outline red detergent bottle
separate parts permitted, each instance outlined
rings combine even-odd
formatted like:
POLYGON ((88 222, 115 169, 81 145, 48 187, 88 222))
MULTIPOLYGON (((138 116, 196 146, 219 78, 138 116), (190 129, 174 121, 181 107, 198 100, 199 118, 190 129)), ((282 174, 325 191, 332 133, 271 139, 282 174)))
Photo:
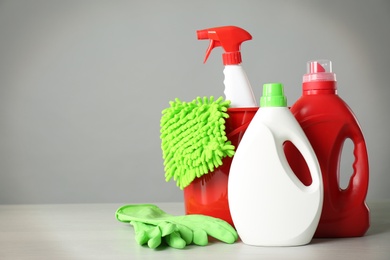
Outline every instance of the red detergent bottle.
MULTIPOLYGON (((322 214, 314 237, 353 237, 364 236, 370 225, 370 218, 369 209, 365 202, 368 189, 369 175, 369 165, 366 144, 358 121, 349 107, 337 94, 336 76, 332 71, 332 62, 327 60, 308 61, 307 72, 303 77, 303 94, 290 109, 300 124, 308 138, 315 152, 319 162, 322 174, 324 189, 324 197, 322 214), (355 144, 353 152, 355 159, 353 166, 353 173, 346 189, 340 188, 340 163, 344 142, 349 139, 355 144)), ((307 186, 312 182, 306 165, 296 148, 290 143, 285 143, 285 153, 291 167, 299 179, 307 186)))

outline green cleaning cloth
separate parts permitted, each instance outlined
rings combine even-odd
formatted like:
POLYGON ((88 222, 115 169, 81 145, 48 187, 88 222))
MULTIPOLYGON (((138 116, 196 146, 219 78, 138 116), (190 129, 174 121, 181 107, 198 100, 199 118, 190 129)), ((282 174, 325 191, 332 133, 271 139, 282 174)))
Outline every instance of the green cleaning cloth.
POLYGON ((203 99, 199 97, 191 102, 183 102, 178 99, 170 102, 170 107, 163 110, 160 123, 161 141, 161 146, 163 155, 165 171, 165 178, 168 182, 172 177, 177 182, 177 186, 182 189, 189 185, 196 178, 213 171, 222 164, 222 159, 227 156, 233 157, 235 148, 227 138, 225 131, 225 119, 230 116, 226 113, 231 101, 224 101, 221 96, 216 100, 211 96, 210 98, 204 97, 203 99))
POLYGON ((193 215, 175 216, 168 214, 155 205, 151 204, 135 204, 133 205, 126 205, 119 208, 116 212, 116 219, 119 221, 129 223, 134 227, 136 242, 141 245, 147 244, 151 248, 156 248, 161 244, 163 240, 170 246, 174 248, 182 248, 192 243, 203 246, 208 244, 208 235, 226 243, 233 243, 238 239, 238 235, 235 229, 228 223, 220 219, 203 215, 193 215))

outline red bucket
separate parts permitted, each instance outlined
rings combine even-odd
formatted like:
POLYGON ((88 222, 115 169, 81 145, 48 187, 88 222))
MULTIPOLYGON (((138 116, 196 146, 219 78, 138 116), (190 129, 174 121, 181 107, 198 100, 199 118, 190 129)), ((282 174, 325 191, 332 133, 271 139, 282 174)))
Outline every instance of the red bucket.
MULTIPOLYGON (((184 201, 186 214, 202 214, 222 219, 233 225, 228 203, 228 179, 232 158, 226 157, 222 160, 223 164, 212 172, 195 179, 191 184, 184 189, 184 201)), ((226 135, 233 145, 237 148, 248 126, 258 109, 258 107, 251 108, 229 108, 227 112, 230 116, 226 120, 225 127, 226 135)))

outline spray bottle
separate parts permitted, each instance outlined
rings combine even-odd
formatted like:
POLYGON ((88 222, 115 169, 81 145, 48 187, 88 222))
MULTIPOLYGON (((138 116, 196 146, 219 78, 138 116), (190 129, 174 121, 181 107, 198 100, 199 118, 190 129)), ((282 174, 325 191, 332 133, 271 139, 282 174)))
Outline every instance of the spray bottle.
MULTIPOLYGON (((240 46, 242 42, 252 38, 250 34, 241 28, 233 26, 225 26, 196 31, 199 39, 206 39, 210 40, 210 44, 207 50, 204 61, 205 63, 213 48, 221 46, 224 50, 223 57, 225 79, 224 82, 226 99, 232 101, 227 111, 229 116, 225 122, 225 129, 226 135, 231 144, 238 148, 241 139, 244 134, 246 129, 258 109, 257 103, 254 97, 250 84, 244 71, 241 66, 241 59, 240 46)), ((222 161, 222 165, 216 168, 214 171, 194 179, 184 190, 184 201, 186 214, 202 214, 222 219, 233 225, 228 203, 228 182, 230 167, 232 161, 232 157, 225 157, 222 161)))
POLYGON ((240 46, 242 42, 253 39, 252 37, 248 32, 241 28, 234 26, 225 26, 221 27, 217 27, 197 31, 198 40, 210 39, 210 43, 205 56, 204 62, 206 62, 213 48, 221 46, 224 50, 223 57, 223 62, 225 66, 224 73, 225 77, 224 81, 225 89, 225 99, 231 101, 230 107, 257 107, 257 103, 255 98, 249 81, 241 65, 242 59, 241 57, 240 46))
MULTIPOLYGON (((368 157, 365 141, 359 124, 353 113, 346 103, 337 95, 336 75, 332 71, 332 63, 328 60, 320 60, 307 62, 307 73, 303 77, 303 94, 290 109, 302 127, 316 153, 321 169, 324 186, 324 201, 322 213, 315 237, 354 237, 364 235, 369 227, 369 210, 365 202, 368 189, 369 174, 368 157), (353 165, 354 170, 346 189, 340 189, 339 169, 341 154, 346 139, 353 141, 355 161, 353 165)), ((285 149, 288 160, 295 173, 303 183, 309 184, 311 180, 306 167, 299 154, 292 145, 286 144, 285 149)))
POLYGON ((314 152, 302 129, 288 108, 282 84, 265 84, 263 88, 263 95, 260 101, 260 107, 250 123, 234 155, 230 170, 228 184, 228 196, 229 206, 234 225, 242 241, 246 244, 260 246, 290 246, 303 245, 310 242, 318 224, 322 208, 323 190, 320 168, 314 152), (288 164, 283 148, 284 142, 292 142, 302 154, 308 166, 312 180, 311 184, 306 186, 298 179, 288 164))

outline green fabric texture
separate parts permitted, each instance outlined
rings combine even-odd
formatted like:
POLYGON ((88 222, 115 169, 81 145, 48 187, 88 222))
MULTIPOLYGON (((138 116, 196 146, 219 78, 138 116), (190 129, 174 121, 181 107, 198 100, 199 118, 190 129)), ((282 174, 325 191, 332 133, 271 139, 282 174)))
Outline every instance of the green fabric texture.
POLYGON ((173 178, 181 189, 185 188, 196 178, 213 171, 222 164, 222 159, 227 156, 233 157, 235 148, 227 138, 225 131, 225 119, 229 117, 227 110, 231 101, 224 101, 221 96, 216 100, 211 96, 210 98, 204 97, 203 99, 199 97, 191 102, 187 103, 177 99, 170 102, 170 107, 163 110, 160 122, 160 131, 161 145, 164 162, 165 174, 165 178, 167 182, 173 178))
POLYGON ((168 214, 155 205, 151 204, 134 204, 120 207, 116 212, 116 219, 119 221, 129 223, 134 227, 135 234, 135 238, 138 244, 142 245, 147 244, 149 248, 157 248, 164 240, 169 247, 181 249, 190 244, 204 246, 208 244, 208 236, 213 237, 223 242, 231 244, 238 240, 238 235, 235 229, 227 222, 217 218, 203 215, 193 215, 175 216, 168 214))

